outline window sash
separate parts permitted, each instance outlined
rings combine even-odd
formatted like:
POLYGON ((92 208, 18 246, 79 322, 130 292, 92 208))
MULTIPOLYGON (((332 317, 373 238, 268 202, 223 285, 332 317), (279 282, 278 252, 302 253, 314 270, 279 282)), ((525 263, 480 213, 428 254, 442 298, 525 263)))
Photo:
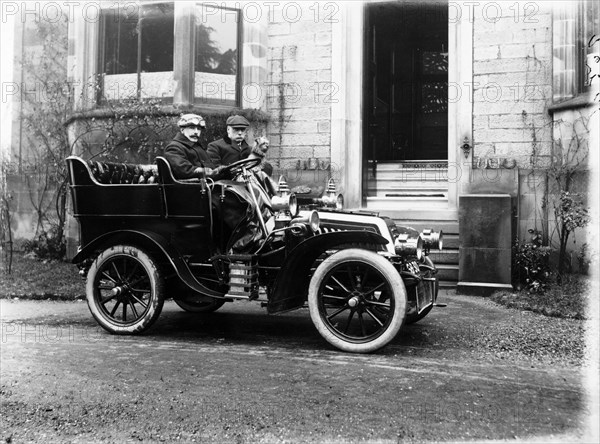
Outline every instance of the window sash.
POLYGON ((590 90, 592 81, 593 69, 599 69, 594 57, 598 55, 599 42, 594 45, 589 44, 592 37, 599 34, 598 25, 600 9, 596 0, 585 0, 581 2, 560 2, 555 5, 553 20, 553 96, 554 102, 559 102, 573 98, 590 90))
MULTIPOLYGON (((223 6, 216 8, 220 11, 216 14, 212 13, 215 8, 211 3, 211 16, 203 16, 203 3, 195 3, 194 26, 194 85, 193 102, 197 104, 224 106, 239 106, 240 101, 241 81, 242 23, 240 10, 223 6), (204 47, 203 55, 207 56, 203 64, 199 65, 199 46, 200 28, 204 28, 202 33, 220 26, 219 35, 233 30, 236 34, 233 45, 235 52, 233 59, 228 60, 229 64, 234 65, 234 73, 219 72, 219 66, 223 72, 227 70, 220 66, 228 61, 223 58, 218 62, 215 57, 226 55, 228 51, 218 53, 222 48, 216 48, 220 44, 204 47)), ((207 39, 211 39, 210 30, 206 35, 207 39)), ((228 50, 232 50, 230 42, 228 50)))
MULTIPOLYGON (((227 10, 225 16, 236 13, 235 38, 235 72, 231 74, 207 73, 195 70, 196 44, 196 9, 202 7, 202 3, 185 4, 182 6, 174 2, 142 3, 136 11, 127 15, 123 8, 105 8, 101 16, 98 49, 99 84, 97 103, 130 98, 156 98, 189 104, 194 103, 200 105, 239 106, 241 95, 242 25, 241 10, 222 7, 217 9, 227 10), (179 29, 173 39, 168 51, 171 63, 165 63, 165 45, 158 52, 150 40, 146 40, 144 30, 148 29, 144 22, 164 22, 159 15, 152 17, 152 10, 162 6, 170 7, 171 15, 171 30, 162 33, 173 36, 179 19, 192 20, 191 28, 179 29), (122 32, 135 32, 135 57, 133 53, 132 42, 123 38, 122 32), (154 70, 147 57, 158 59, 162 68, 171 68, 154 70), (179 94, 175 89, 177 84, 181 88, 181 79, 189 84, 179 94), (121 44, 127 45, 125 53, 121 52, 121 44), (116 26, 108 21, 117 20, 116 26), (134 58, 135 69, 130 66, 134 58)), ((147 33, 154 36, 165 27, 164 23, 147 33)))

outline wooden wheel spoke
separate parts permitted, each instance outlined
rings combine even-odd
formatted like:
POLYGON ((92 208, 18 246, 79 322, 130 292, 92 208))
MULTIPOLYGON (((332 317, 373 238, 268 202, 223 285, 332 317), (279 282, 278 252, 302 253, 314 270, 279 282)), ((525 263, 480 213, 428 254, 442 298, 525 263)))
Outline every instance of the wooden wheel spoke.
POLYGON ((115 298, 117 296, 113 294, 112 294, 107 297, 101 300, 100 302, 103 306, 104 305, 115 298))
POLYGON ((361 286, 364 287, 364 285, 367 281, 369 275, 370 269, 370 267, 366 267, 365 272, 363 275, 361 282, 361 286))
POLYGON ((348 275, 348 279, 350 283, 352 286, 352 290, 356 290, 357 289, 356 287, 355 276, 352 271, 352 267, 348 265, 346 268, 347 273, 348 275))
POLYGON ((375 287, 371 289, 370 289, 364 293, 364 295, 365 297, 373 293, 378 290, 385 285, 385 282, 383 282, 381 283, 375 287))
POLYGON ((366 313, 370 315, 370 317, 374 319, 382 328, 384 325, 379 318, 374 315, 369 309, 365 309, 366 313))
POLYGON ((122 311, 122 317, 123 321, 126 321, 127 317, 127 303, 123 303, 122 306, 123 306, 122 311))
POLYGON ((323 298, 328 298, 333 299, 342 300, 346 301, 347 298, 342 296, 338 296, 330 295, 323 294, 323 298))
POLYGON ((122 281, 122 278, 120 274, 116 265, 116 261, 112 261, 111 264, 114 271, 116 275, 118 280, 121 281, 122 281))
POLYGON ((99 284, 97 287, 97 289, 102 290, 111 290, 116 287, 113 285, 109 286, 108 284, 99 284))
POLYGON ((344 334, 347 334, 348 331, 353 317, 355 312, 355 310, 353 309, 351 309, 351 312, 346 323, 346 325, 344 329, 344 334))
POLYGON ((350 308, 348 306, 344 306, 337 310, 332 314, 327 317, 327 318, 331 323, 331 319, 339 314, 344 311, 350 308))
POLYGON ((139 278, 135 281, 130 284, 129 287, 132 288, 139 284, 145 280, 148 280, 148 275, 145 274, 139 278))
POLYGON ((117 309, 121 303, 122 302, 118 301, 117 302, 113 308, 110 313, 110 316, 113 317, 117 310, 117 309))
POLYGON ((367 335, 363 319, 363 316, 361 312, 358 312, 358 317, 361 330, 363 336, 367 336, 367 335))
POLYGON ((145 309, 147 308, 147 304, 142 300, 137 297, 132 291, 130 295, 131 297, 145 309))
POLYGON ((102 276, 103 276, 107 279, 116 284, 116 280, 111 276, 109 275, 107 271, 102 271, 102 276))
POLYGON ((374 305, 380 307, 384 307, 390 309, 391 309, 391 307, 390 305, 385 303, 372 300, 365 300, 365 304, 366 303, 370 305, 374 305))
POLYGON ((139 262, 136 262, 132 270, 127 274, 126 281, 132 279, 139 268, 139 262))
POLYGON ((350 292, 335 276, 331 276, 331 278, 341 289, 347 293, 351 293, 350 292))
POLYGON ((139 316, 134 304, 132 301, 129 301, 129 304, 133 313, 135 317, 135 319, 139 318, 139 316))

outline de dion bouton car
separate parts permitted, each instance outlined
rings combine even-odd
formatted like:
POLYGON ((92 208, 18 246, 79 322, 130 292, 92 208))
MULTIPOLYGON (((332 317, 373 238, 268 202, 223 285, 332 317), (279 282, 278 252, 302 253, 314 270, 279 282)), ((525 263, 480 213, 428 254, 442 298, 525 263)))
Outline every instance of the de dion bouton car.
POLYGON ((336 194, 334 181, 330 180, 323 196, 309 198, 291 193, 283 176, 277 184, 262 173, 255 173, 259 160, 245 159, 228 166, 223 173, 228 178, 214 181, 207 179, 175 180, 167 160, 158 156, 154 165, 120 164, 86 160, 73 156, 67 159, 74 216, 79 222, 80 247, 73 260, 86 280, 86 297, 92 315, 103 328, 114 334, 136 334, 147 330, 158 318, 166 298, 172 298, 185 312, 208 313, 237 300, 250 300, 262 304, 270 315, 308 306, 311 319, 318 331, 327 342, 344 351, 363 353, 375 351, 392 341, 404 324, 415 322, 427 315, 436 303, 438 290, 437 271, 427 252, 442 248, 442 233, 431 230, 421 232, 396 225, 391 219, 372 213, 343 210, 343 196, 336 194), (244 246, 246 250, 233 248, 241 241, 244 246))

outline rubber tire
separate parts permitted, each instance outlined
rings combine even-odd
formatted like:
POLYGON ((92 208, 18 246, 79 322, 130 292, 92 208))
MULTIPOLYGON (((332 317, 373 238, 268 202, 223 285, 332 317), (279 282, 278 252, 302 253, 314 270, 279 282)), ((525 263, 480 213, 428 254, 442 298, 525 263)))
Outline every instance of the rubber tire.
POLYGON ((175 303, 183 310, 187 312, 194 313, 210 313, 216 311, 224 305, 226 301, 217 299, 213 299, 211 302, 206 302, 190 303, 184 300, 174 299, 175 303), (201 305, 194 305, 196 304, 203 304, 201 305))
POLYGON ((309 312, 314 325, 323 338, 332 345, 340 350, 355 353, 371 353, 383 347, 395 338, 403 324, 406 312, 407 296, 405 286, 398 272, 388 260, 374 252, 362 249, 346 249, 337 252, 325 259, 312 276, 309 286, 308 299, 309 312), (377 269, 388 282, 392 291, 391 297, 394 298, 394 309, 391 322, 383 333, 371 341, 362 343, 349 342, 333 333, 322 318, 319 308, 319 290, 323 280, 333 268, 345 262, 355 262, 358 261, 363 262, 377 269))
POLYGON ((158 318, 162 310, 165 297, 165 282, 154 259, 149 255, 139 248, 131 245, 117 245, 106 249, 94 260, 88 272, 86 286, 86 296, 89 309, 96 320, 104 329, 113 334, 127 335, 138 334, 148 329, 158 318), (135 259, 143 268, 149 279, 151 289, 147 309, 136 321, 129 324, 124 324, 115 322, 105 314, 99 305, 96 296, 96 277, 99 271, 107 261, 123 256, 135 259))

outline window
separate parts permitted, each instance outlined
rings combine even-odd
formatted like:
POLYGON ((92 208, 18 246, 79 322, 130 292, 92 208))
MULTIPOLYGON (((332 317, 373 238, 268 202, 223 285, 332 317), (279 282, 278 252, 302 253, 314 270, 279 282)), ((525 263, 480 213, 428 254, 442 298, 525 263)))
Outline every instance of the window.
POLYGON ((220 14, 206 14, 202 4, 196 6, 195 25, 195 102, 224 105, 235 105, 237 96, 238 50, 239 32, 238 34, 239 12, 231 9, 221 8, 220 14))
POLYGON ((236 106, 238 101, 239 79, 238 70, 239 50, 239 11, 226 8, 217 8, 212 4, 208 15, 203 4, 176 4, 172 2, 140 3, 136 8, 119 6, 119 2, 102 10, 99 43, 99 63, 101 78, 101 100, 114 100, 132 98, 161 98, 173 101, 176 85, 175 78, 183 78, 192 83, 189 94, 184 92, 187 102, 200 104, 236 106), (174 59, 175 46, 183 52, 185 61, 174 59), (184 23, 178 29, 175 23, 184 23))
POLYGON ((553 40, 553 97, 555 102, 566 100, 590 90, 592 82, 600 82, 599 77, 593 78, 594 74, 598 74, 600 50, 600 4, 595 0, 585 0, 580 2, 557 2, 554 13, 553 40))
POLYGON ((104 98, 108 100, 114 99, 158 97, 173 97, 174 4, 170 3, 157 3, 141 6, 134 10, 118 7, 103 10, 102 18, 103 40, 102 61, 104 98))

